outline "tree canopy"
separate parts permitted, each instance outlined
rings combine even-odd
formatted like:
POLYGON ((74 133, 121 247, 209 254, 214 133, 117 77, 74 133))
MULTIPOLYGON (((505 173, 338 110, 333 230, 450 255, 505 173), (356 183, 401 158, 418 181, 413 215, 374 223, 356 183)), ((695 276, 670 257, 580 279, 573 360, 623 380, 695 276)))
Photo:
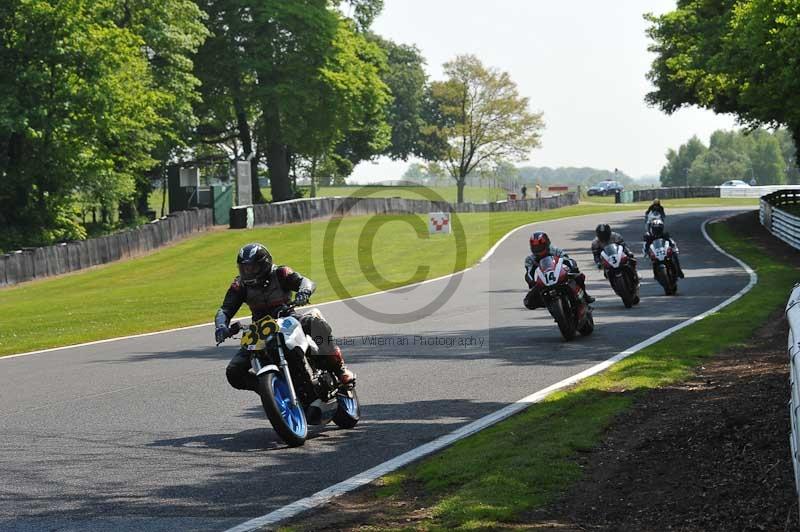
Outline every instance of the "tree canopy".
POLYGON ((796 146, 800 145, 800 64, 797 60, 797 51, 800 46, 800 2, 764 0, 679 0, 676 9, 659 16, 647 15, 650 25, 647 33, 653 42, 649 49, 657 55, 647 76, 656 88, 645 99, 668 113, 688 105, 703 107, 719 113, 734 113, 742 123, 751 127, 784 125, 789 128, 796 146))
POLYGON ((711 135, 708 147, 695 136, 676 150, 671 148, 667 153, 667 162, 661 171, 661 186, 716 186, 727 180, 737 179, 749 182, 754 179, 758 185, 796 183, 798 179, 794 161, 794 149, 788 133, 783 129, 772 132, 762 129, 751 131, 716 131, 711 135))

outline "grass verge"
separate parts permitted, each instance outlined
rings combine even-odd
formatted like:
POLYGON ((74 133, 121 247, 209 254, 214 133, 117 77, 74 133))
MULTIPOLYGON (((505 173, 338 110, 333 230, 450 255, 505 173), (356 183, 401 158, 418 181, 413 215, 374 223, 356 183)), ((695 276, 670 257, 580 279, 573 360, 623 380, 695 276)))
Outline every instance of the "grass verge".
MULTIPOLYGON (((322 252, 328 221, 243 230, 205 233, 141 258, 114 263, 93 269, 0 290, 0 356, 9 354, 202 323, 210 321, 236 271, 235 252, 245 243, 259 241, 269 246, 278 264, 287 264, 318 282, 314 303, 340 298, 329 283, 330 264, 335 264, 342 283, 352 295, 360 295, 440 276, 457 271, 455 238, 429 235, 422 216, 404 216, 355 217, 343 219, 333 245, 334 260, 325 265, 322 252)), ((546 211, 458 214, 466 239, 465 266, 473 265, 500 238, 510 230, 525 223, 618 210, 615 206, 581 205, 546 211)))
MULTIPOLYGON (((762 252, 752 240, 733 234, 724 222, 709 225, 709 233, 718 244, 753 267, 759 275, 759 282, 748 294, 719 312, 686 328, 622 361, 603 373, 585 380, 574 387, 554 394, 520 414, 460 442, 438 454, 382 479, 375 495, 385 500, 406 501, 411 494, 424 501, 425 511, 414 516, 413 529, 495 529, 511 527, 524 521, 524 513, 550 502, 581 476, 581 470, 575 458, 579 452, 596 447, 609 423, 645 392, 686 378, 702 360, 726 348, 742 343, 777 309, 782 307, 797 276, 796 270, 762 252)), ((380 528, 406 528, 409 516, 400 510, 396 520, 390 517, 380 528)))

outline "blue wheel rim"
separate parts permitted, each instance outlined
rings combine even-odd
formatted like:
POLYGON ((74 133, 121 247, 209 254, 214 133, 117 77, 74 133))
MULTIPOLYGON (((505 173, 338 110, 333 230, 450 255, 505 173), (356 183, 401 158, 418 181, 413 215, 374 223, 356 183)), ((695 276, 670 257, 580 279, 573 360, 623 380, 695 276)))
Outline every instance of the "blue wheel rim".
POLYGON ((342 409, 350 416, 353 418, 358 418, 358 404, 356 399, 343 394, 337 394, 337 400, 342 409))
POLYGON ((273 393, 282 417, 288 427, 293 433, 299 437, 304 437, 306 430, 306 421, 302 410, 299 405, 292 408, 290 392, 286 383, 282 378, 276 376, 273 380, 273 393))

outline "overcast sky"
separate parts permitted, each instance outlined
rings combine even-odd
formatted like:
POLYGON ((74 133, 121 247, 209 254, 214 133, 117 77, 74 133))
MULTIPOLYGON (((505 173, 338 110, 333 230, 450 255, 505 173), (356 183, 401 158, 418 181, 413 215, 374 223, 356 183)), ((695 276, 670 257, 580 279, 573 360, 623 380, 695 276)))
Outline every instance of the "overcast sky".
MULTIPOLYGON (((666 149, 679 146, 695 133, 705 142, 715 129, 736 127, 731 117, 696 109, 686 109, 670 116, 647 106, 642 99, 651 87, 645 76, 653 56, 647 52, 646 24, 641 15, 646 12, 662 13, 674 8, 675 0, 572 0, 568 2, 532 0, 386 0, 384 10, 373 26, 376 32, 397 42, 417 45, 427 62, 427 70, 431 79, 442 79, 442 63, 460 54, 473 53, 485 64, 509 72, 534 110, 543 111, 546 124, 541 147, 533 152, 527 164, 538 166, 587 166, 609 169, 617 168, 634 177, 657 174, 664 163, 666 149)), ((376 163, 363 163, 356 168, 351 181, 366 182, 399 178, 409 164, 381 159, 376 163)))

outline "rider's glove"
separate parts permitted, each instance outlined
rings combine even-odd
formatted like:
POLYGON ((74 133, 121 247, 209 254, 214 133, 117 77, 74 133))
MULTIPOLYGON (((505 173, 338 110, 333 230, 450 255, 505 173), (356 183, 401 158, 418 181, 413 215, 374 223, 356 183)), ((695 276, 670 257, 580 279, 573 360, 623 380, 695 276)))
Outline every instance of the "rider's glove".
POLYGON ((302 306, 308 303, 311 296, 309 292, 303 290, 296 293, 295 300, 295 305, 302 306))
POLYGON ((215 333, 215 339, 218 344, 221 343, 230 336, 230 332, 228 326, 221 325, 216 328, 215 333))

